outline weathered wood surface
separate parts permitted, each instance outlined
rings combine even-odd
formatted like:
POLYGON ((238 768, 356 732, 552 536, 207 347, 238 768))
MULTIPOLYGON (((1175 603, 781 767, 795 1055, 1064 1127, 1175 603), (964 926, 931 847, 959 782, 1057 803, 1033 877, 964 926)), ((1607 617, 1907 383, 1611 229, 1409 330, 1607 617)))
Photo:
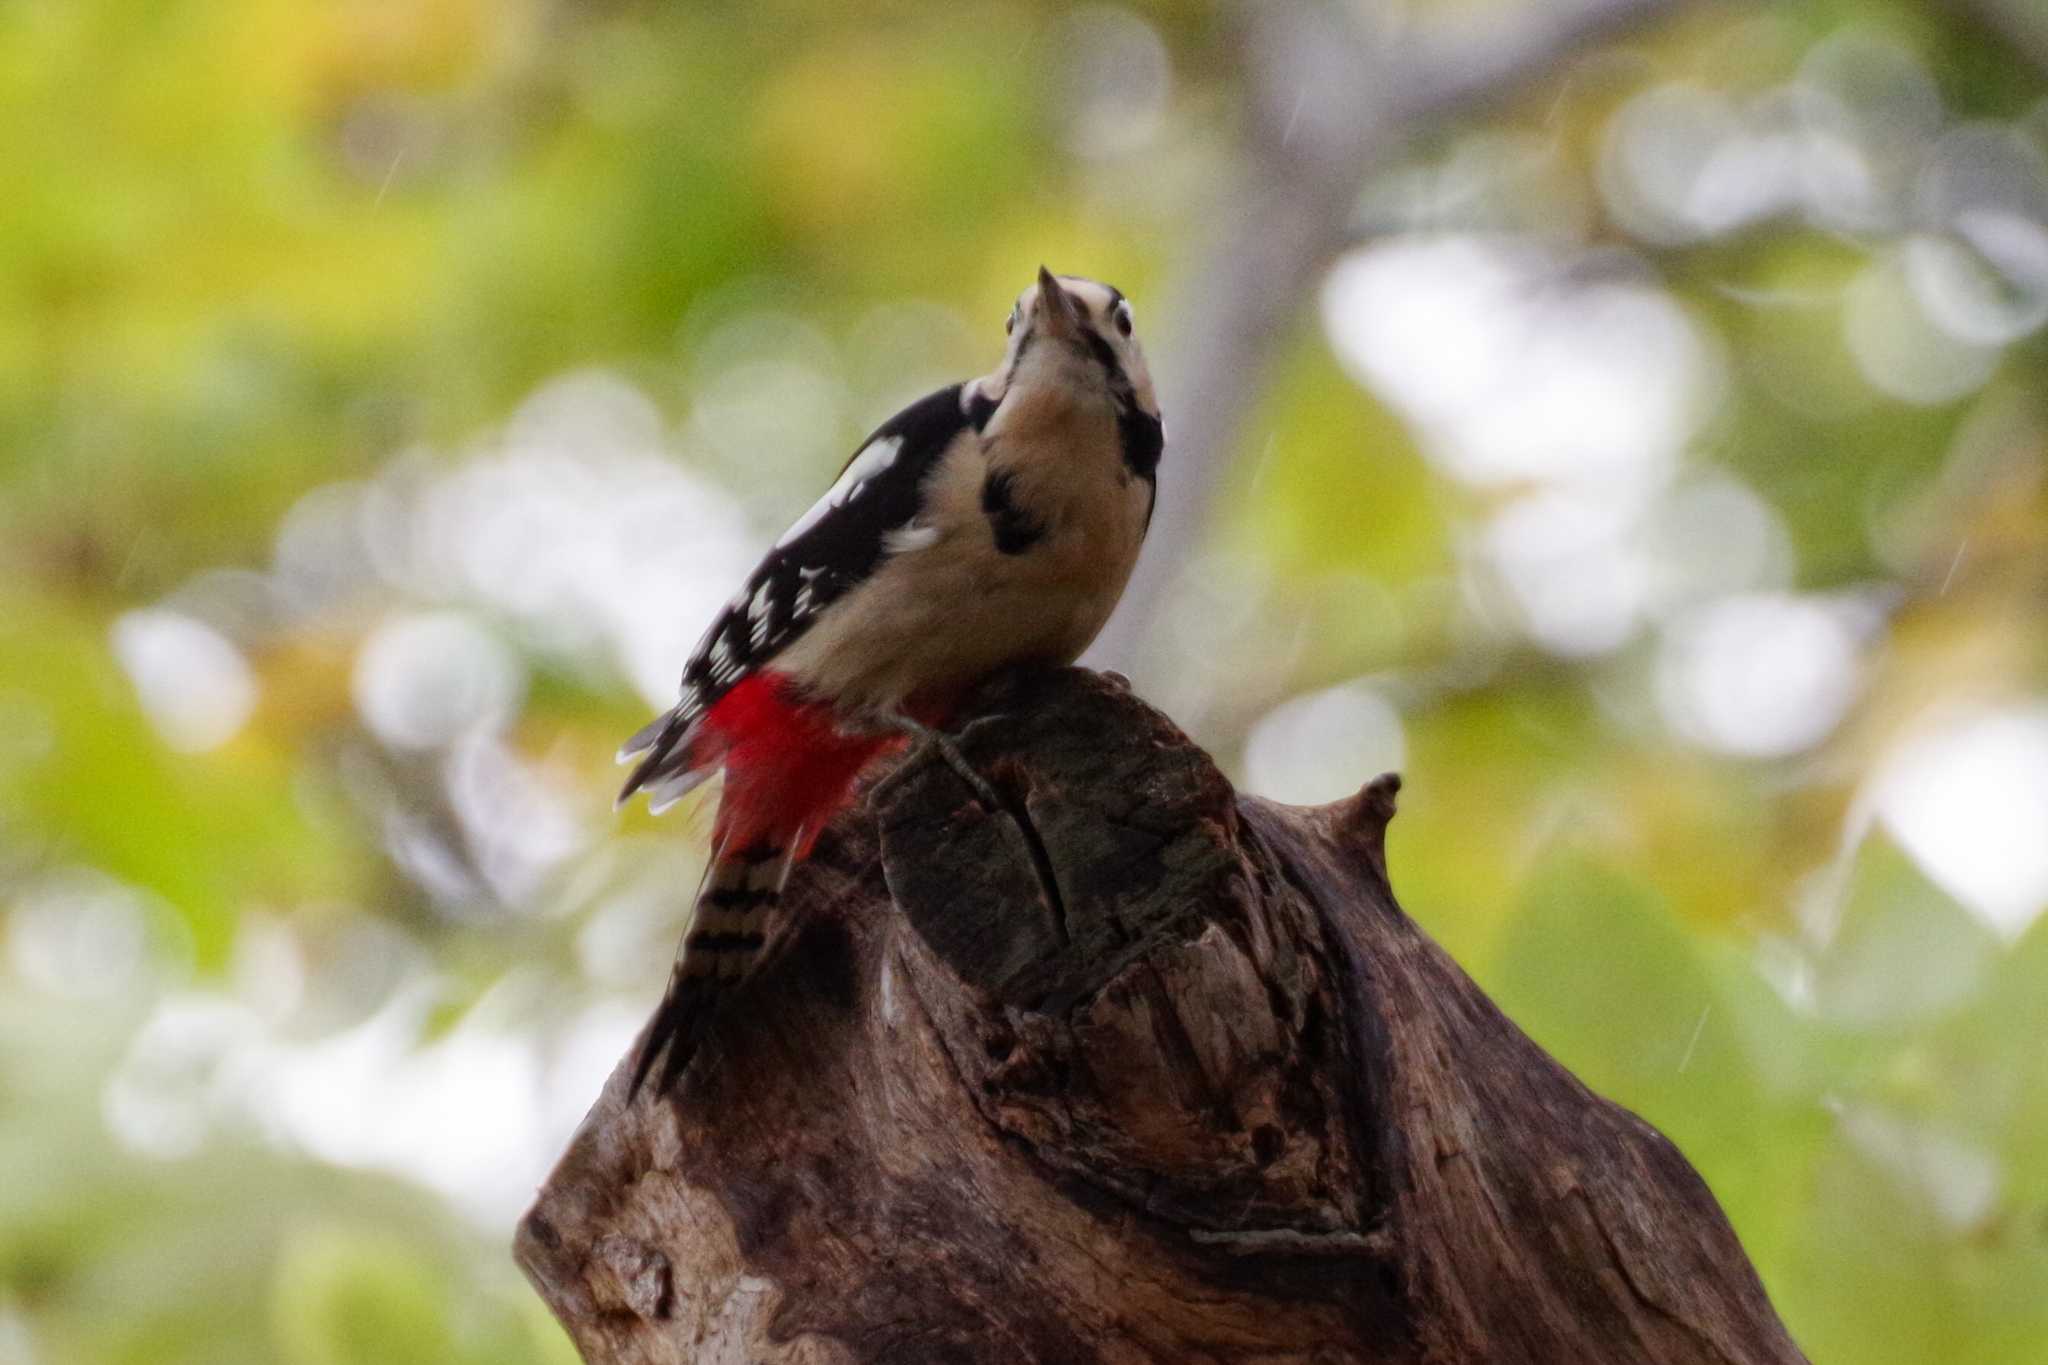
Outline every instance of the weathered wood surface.
POLYGON ((1398 782, 1382 777, 1350 800, 1306 810, 1241 796, 1173 725, 1109 679, 1069 669, 1007 679, 988 690, 961 745, 1010 807, 991 813, 938 761, 895 774, 829 833, 789 890, 804 927, 724 1018, 677 1094, 624 1107, 624 1060, 518 1231, 517 1257, 591 1362, 1315 1362, 1788 1362, 1801 1360, 1707 1188, 1671 1145, 1641 1120, 1592 1094, 1516 1029, 1400 911, 1387 884, 1382 841, 1398 782))

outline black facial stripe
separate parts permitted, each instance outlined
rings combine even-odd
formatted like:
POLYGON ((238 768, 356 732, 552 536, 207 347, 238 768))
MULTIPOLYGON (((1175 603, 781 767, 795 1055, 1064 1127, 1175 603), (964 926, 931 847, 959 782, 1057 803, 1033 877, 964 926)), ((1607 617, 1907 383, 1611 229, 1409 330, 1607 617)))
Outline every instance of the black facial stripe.
POLYGON ((1148 481, 1154 481, 1164 445, 1164 431, 1161 419, 1143 412, 1133 404, 1120 404, 1117 413, 1117 427, 1123 463, 1131 472, 1148 481))
POLYGON ((1082 336, 1091 356, 1104 370, 1108 377, 1113 390, 1129 391, 1129 382, 1114 348, 1091 327, 1083 327, 1082 336))
POLYGON ((1103 369, 1117 413, 1117 424, 1123 462, 1132 473, 1149 481, 1154 480, 1164 444, 1163 425, 1159 418, 1147 414, 1138 407, 1133 387, 1113 347, 1093 329, 1084 329, 1082 335, 1091 356, 1103 369))
POLYGON ((1021 555, 1044 537, 1044 523, 1014 504, 1011 472, 1005 470, 992 472, 985 479, 981 497, 982 510, 989 522, 996 549, 1006 555, 1021 555))

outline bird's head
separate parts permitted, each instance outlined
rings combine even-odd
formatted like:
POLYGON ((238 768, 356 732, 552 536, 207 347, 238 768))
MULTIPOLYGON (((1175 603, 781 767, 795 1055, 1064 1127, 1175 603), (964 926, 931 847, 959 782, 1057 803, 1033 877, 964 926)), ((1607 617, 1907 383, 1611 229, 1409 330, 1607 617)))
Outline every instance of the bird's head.
POLYGON ((1037 280, 1022 292, 1005 326, 1010 340, 999 371, 981 382, 991 397, 999 397, 1015 386, 1069 388, 1084 396, 1099 396, 1114 407, 1134 410, 1156 418, 1159 412, 1152 381, 1135 329, 1131 304, 1115 287, 1081 277, 1055 276, 1041 265, 1037 280))

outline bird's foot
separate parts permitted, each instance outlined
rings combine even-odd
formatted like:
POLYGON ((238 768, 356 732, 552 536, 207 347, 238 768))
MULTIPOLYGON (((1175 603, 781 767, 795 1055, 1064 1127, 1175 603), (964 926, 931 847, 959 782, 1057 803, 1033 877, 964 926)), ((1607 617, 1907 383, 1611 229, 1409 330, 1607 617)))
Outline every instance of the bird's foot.
POLYGON ((961 751, 953 736, 942 730, 928 726, 906 715, 894 714, 881 718, 880 726, 909 736, 914 745, 912 762, 928 752, 934 753, 961 778, 989 811, 1003 810, 1001 798, 990 783, 978 772, 961 751))

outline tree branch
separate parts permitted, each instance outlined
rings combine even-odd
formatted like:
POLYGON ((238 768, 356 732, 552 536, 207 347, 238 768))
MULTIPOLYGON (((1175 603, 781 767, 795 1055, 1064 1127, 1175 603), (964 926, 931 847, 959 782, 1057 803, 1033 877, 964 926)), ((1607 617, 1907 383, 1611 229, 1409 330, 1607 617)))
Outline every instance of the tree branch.
POLYGON ((1948 6, 1965 20, 1972 23, 2009 48, 2039 73, 2048 74, 2048 14, 2040 5, 2024 0, 1947 0, 1948 6))
POLYGON ((1351 213, 1365 177, 1421 133, 1513 95, 1574 53, 1679 10, 1686 0, 1526 0, 1505 17, 1490 10, 1455 27, 1439 22, 1403 26, 1389 3, 1366 7, 1363 20, 1352 8, 1321 4, 1246 5, 1246 143, 1239 179, 1218 200, 1219 229, 1196 269, 1173 291, 1176 331, 1161 364, 1171 440, 1148 547, 1121 606, 1087 659, 1127 670, 1146 682, 1146 638, 1206 526, 1224 469, 1241 436, 1242 414, 1256 411, 1274 349, 1284 341, 1316 281, 1351 239, 1351 213))

